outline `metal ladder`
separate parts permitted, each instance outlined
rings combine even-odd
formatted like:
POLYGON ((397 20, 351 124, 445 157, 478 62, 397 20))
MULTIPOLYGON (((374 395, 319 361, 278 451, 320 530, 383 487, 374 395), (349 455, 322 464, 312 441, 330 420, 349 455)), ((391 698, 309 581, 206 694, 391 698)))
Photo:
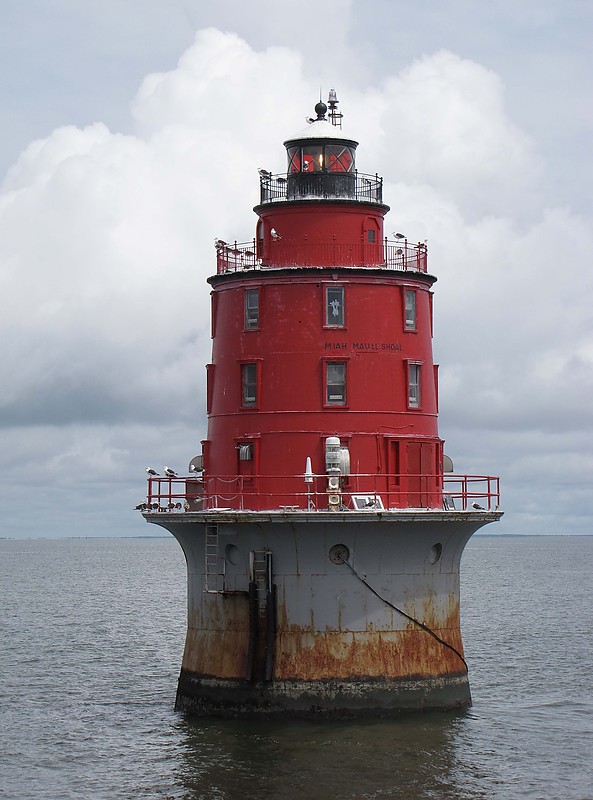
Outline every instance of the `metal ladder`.
POLYGON ((210 593, 219 593, 224 591, 225 577, 224 567, 225 563, 220 557, 219 550, 218 525, 206 525, 205 534, 205 592, 210 593))
POLYGON ((272 580, 272 551, 250 551, 250 580, 256 584, 258 604, 258 613, 260 618, 264 618, 266 614, 267 592, 271 590, 272 580))

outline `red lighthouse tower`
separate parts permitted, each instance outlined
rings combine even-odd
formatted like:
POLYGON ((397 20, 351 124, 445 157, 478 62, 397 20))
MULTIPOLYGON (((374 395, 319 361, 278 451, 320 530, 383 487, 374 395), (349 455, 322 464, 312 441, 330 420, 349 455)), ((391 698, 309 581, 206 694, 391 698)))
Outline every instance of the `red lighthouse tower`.
POLYGON ((187 638, 177 706, 207 714, 339 713, 387 713, 409 707, 450 707, 471 702, 459 626, 459 560, 468 538, 481 526, 498 518, 498 478, 450 475, 438 433, 438 379, 432 355, 432 276, 428 271, 426 245, 409 243, 399 232, 391 242, 385 236, 381 177, 360 173, 356 167, 357 142, 343 133, 334 90, 327 105, 319 102, 308 128, 286 141, 287 171, 277 176, 261 169, 255 240, 244 245, 217 240, 217 274, 212 277, 212 359, 207 368, 208 434, 191 478, 150 478, 147 519, 167 527, 181 543, 188 561, 189 613, 187 638))

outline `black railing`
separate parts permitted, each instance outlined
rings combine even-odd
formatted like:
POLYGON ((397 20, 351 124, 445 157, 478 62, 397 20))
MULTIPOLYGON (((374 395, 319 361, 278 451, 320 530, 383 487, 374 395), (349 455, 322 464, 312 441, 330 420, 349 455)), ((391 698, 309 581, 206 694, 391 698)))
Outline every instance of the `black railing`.
POLYGON ((382 204, 382 187, 383 179, 378 175, 368 175, 357 172, 348 173, 318 172, 316 173, 294 173, 274 175, 265 173, 260 175, 260 203, 280 202, 289 200, 326 199, 343 199, 382 204))

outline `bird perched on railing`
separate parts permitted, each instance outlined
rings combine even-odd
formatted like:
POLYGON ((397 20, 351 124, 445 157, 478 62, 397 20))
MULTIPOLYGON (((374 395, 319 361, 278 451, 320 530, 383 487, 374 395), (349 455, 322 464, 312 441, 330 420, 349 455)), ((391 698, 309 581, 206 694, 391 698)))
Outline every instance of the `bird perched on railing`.
POLYGON ((164 472, 166 476, 170 478, 177 477, 177 473, 172 469, 166 466, 164 468, 164 472))
POLYGON ((158 473, 153 469, 149 467, 146 469, 147 474, 152 477, 157 476, 159 476, 159 473, 158 473))
POLYGON ((260 177, 265 178, 271 178, 271 173, 263 168, 259 168, 258 171, 260 177))
POLYGON ((478 502, 472 502, 471 505, 473 509, 478 510, 485 510, 485 508, 477 503, 478 502))
POLYGON ((215 247, 218 250, 223 248, 227 246, 227 243, 224 241, 216 238, 214 241, 215 247))

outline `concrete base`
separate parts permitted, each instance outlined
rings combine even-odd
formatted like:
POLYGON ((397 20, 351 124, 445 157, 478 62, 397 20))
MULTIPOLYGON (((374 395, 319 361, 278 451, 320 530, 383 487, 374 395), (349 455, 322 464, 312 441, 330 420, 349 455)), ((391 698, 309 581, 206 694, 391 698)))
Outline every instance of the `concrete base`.
POLYGON ((430 678, 380 679, 301 681, 252 682, 203 677, 181 669, 175 710, 182 710, 196 716, 227 718, 273 718, 289 713, 291 717, 349 718, 362 716, 389 717, 407 711, 449 710, 469 707, 472 703, 467 673, 430 678))

